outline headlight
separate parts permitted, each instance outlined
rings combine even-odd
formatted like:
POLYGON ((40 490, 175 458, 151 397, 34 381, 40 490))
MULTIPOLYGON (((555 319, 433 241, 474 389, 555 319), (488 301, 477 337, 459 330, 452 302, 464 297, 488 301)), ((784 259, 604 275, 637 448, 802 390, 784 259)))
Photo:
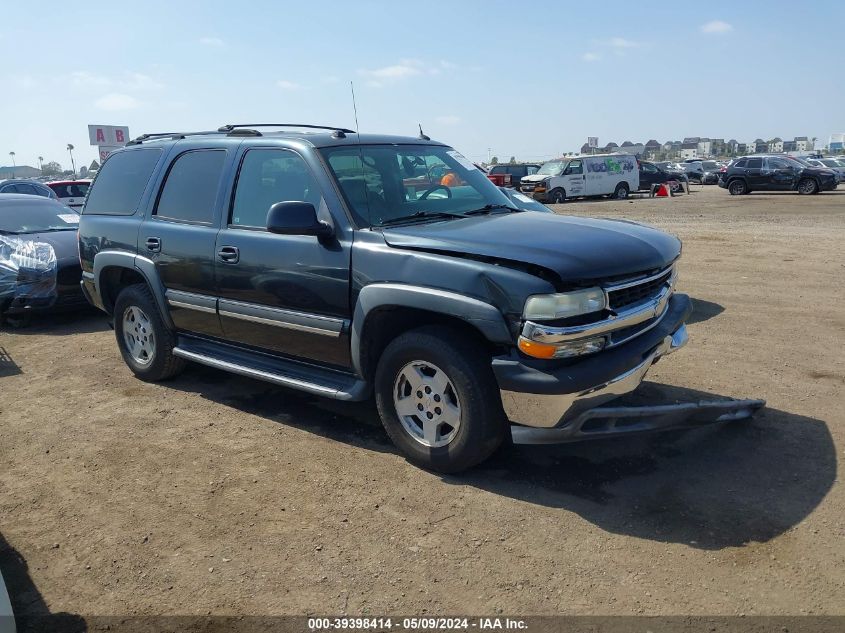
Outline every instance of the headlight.
POLYGON ((564 293, 545 295, 535 295, 528 298, 525 304, 523 315, 525 319, 550 320, 586 314, 603 310, 606 306, 606 297, 604 291, 600 288, 590 288, 582 290, 564 293))

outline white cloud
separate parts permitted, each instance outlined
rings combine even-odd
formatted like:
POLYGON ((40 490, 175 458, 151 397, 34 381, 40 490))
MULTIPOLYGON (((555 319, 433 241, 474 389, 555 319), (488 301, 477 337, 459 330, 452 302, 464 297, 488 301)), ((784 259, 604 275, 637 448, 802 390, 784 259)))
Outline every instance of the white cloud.
POLYGON ((460 116, 452 115, 443 115, 435 117, 435 121, 440 124, 445 125, 455 125, 461 122, 460 116))
POLYGON ((708 34, 722 34, 733 30, 733 26, 731 24, 718 20, 714 20, 703 24, 700 28, 701 32, 708 34))
POLYGON ((299 90, 303 88, 303 86, 297 83, 290 81, 284 80, 280 80, 275 84, 281 89, 289 91, 294 91, 299 90))
POLYGON ((409 64, 403 64, 402 63, 369 70, 360 70, 362 75, 374 78, 376 80, 397 80, 406 78, 420 74, 420 70, 417 66, 409 64))
POLYGON ((601 56, 595 53, 591 52, 588 52, 582 55, 582 59, 587 62, 591 62, 600 60, 601 56))
POLYGON ((70 74, 71 83, 75 86, 80 87, 107 86, 111 83, 109 79, 104 76, 91 73, 87 71, 75 71, 70 74))
POLYGON ((164 88, 164 84, 147 75, 139 73, 128 73, 125 78, 117 82, 120 87, 127 90, 136 91, 159 90, 164 88))
POLYGON ((632 48, 637 48, 643 45, 639 42, 630 40, 620 37, 614 37, 610 39, 603 41, 602 44, 615 48, 623 49, 632 48))
POLYGON ((217 37, 208 36, 204 36, 199 39, 199 43, 211 47, 222 47, 226 44, 223 40, 217 37))
POLYGON ((120 93, 110 93, 101 97, 94 102, 94 106, 100 110, 109 111, 122 111, 135 109, 140 106, 140 102, 135 98, 129 95, 120 93))

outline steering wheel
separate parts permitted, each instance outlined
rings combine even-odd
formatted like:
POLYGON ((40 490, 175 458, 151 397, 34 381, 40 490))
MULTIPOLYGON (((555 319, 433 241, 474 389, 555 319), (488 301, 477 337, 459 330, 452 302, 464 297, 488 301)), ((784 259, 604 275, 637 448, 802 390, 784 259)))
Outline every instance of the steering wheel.
POLYGON ((419 198, 420 200, 424 200, 428 198, 429 194, 439 189, 444 189, 446 192, 448 198, 452 198, 452 194, 451 190, 447 185, 437 184, 430 188, 425 191, 419 198))

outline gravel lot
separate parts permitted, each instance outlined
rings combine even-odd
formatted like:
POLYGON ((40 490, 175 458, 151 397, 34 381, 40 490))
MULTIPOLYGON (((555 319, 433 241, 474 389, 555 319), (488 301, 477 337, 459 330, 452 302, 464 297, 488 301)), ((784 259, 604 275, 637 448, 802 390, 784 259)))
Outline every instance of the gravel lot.
POLYGON ((93 313, 37 320, 30 328, 0 331, 0 564, 18 614, 304 614, 309 613, 392 614, 845 614, 845 494, 836 474, 845 443, 845 291, 845 190, 818 195, 758 194, 737 198, 716 187, 694 186, 692 196, 560 204, 558 212, 640 220, 676 233, 685 241, 679 287, 696 300, 688 347, 655 366, 643 390, 660 398, 759 397, 769 406, 751 422, 689 432, 555 447, 524 447, 505 450, 490 462, 459 477, 438 476, 411 466, 392 449, 371 405, 335 404, 195 365, 170 383, 153 385, 135 380, 122 362, 104 317, 93 313))

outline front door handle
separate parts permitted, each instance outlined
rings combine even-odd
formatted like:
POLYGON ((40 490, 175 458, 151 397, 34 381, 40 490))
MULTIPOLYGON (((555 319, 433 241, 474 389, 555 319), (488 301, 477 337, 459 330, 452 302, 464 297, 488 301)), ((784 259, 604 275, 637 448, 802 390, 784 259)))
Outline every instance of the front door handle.
POLYGON ((218 250, 217 255, 219 260, 226 263, 235 264, 239 262, 239 248, 232 246, 223 246, 218 250))
POLYGON ((147 237, 145 243, 146 247, 148 251, 157 253, 161 251, 161 239, 158 237, 147 237))

